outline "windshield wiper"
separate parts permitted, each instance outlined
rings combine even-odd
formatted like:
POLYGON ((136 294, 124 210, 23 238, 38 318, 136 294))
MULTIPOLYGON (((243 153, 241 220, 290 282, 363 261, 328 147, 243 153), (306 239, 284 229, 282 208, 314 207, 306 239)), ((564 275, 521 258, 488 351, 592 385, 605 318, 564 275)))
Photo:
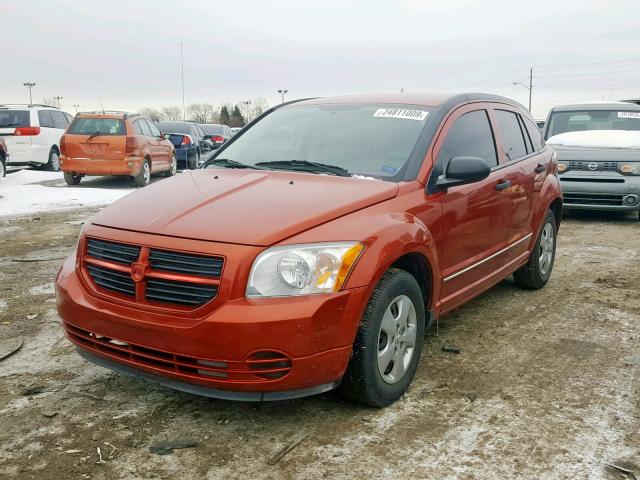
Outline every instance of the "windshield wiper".
POLYGON ((329 173, 337 176, 350 177, 351 175, 348 170, 338 166, 302 160, 280 160, 278 161, 260 162, 256 163, 256 166, 260 166, 277 169, 288 169, 296 171, 329 173))
POLYGON ((226 168, 241 168, 264 169, 260 167, 246 164, 233 160, 224 158, 216 158, 205 161, 201 168, 205 168, 212 165, 214 166, 226 168))
POLYGON ((85 143, 92 139, 93 138, 97 137, 97 136, 101 135, 101 134, 100 130, 97 130, 97 131, 88 137, 85 141, 85 143))

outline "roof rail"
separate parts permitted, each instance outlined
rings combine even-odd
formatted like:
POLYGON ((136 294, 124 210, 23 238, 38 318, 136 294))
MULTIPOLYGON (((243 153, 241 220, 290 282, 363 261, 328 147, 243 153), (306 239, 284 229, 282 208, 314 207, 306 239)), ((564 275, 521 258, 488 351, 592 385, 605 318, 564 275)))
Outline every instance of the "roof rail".
POLYGON ((93 114, 97 115, 102 114, 107 114, 111 115, 118 114, 122 114, 124 119, 126 119, 133 116, 137 116, 139 114, 124 111, 110 110, 99 110, 97 111, 88 111, 78 112, 77 115, 80 114, 93 114))
POLYGON ((0 104, 0 107, 7 108, 15 106, 37 107, 44 107, 48 108, 59 109, 59 107, 49 105, 33 103, 32 104, 12 103, 9 103, 5 104, 0 104))

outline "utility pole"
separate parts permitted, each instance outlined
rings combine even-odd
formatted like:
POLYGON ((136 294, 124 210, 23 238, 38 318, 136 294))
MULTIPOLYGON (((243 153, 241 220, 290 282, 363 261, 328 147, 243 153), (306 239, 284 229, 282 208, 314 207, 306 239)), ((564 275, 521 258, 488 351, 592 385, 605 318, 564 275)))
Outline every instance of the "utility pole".
POLYGON ((30 105, 34 104, 33 103, 32 98, 32 88, 37 84, 33 82, 26 82, 22 84, 29 89, 29 93, 30 105))
POLYGON ((289 91, 286 89, 281 89, 277 91, 277 92, 281 94, 281 103, 284 103, 284 98, 285 94, 289 91))
POLYGON ((529 102, 528 109, 531 114, 532 106, 532 102, 533 80, 533 68, 530 68, 529 82, 528 86, 520 82, 512 82, 513 85, 518 85, 528 89, 529 93, 529 102))
POLYGON ((530 70, 529 83, 529 103, 528 107, 530 114, 532 111, 532 95, 533 85, 532 81, 533 77, 533 69, 531 66, 530 70))
POLYGON ((56 102, 56 105, 59 109, 61 105, 61 100, 64 98, 61 96, 55 96, 53 97, 56 102))
POLYGON ((181 69, 182 96, 183 116, 183 121, 186 121, 185 97, 184 73, 183 49, 183 43, 181 40, 180 45, 181 69))

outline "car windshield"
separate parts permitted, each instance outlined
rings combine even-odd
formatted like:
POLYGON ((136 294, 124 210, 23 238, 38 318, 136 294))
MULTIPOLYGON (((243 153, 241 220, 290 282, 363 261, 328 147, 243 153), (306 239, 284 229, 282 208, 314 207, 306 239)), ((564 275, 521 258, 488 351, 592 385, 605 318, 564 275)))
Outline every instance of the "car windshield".
POLYGON ((8 110, 0 109, 0 128, 15 127, 26 127, 30 126, 30 115, 29 111, 23 110, 8 110))
POLYGON ((556 135, 568 132, 595 130, 617 130, 636 131, 640 130, 640 111, 628 111, 622 109, 618 110, 586 110, 559 112, 552 113, 549 122, 549 127, 544 138, 549 138, 556 135))
POLYGON ((173 133, 179 133, 193 135, 193 131, 194 129, 193 125, 177 122, 160 122, 158 125, 161 131, 166 134, 173 133))
MULTIPOLYGON (((356 104, 326 104, 322 105, 293 105, 279 109, 268 115, 247 130, 219 154, 219 158, 251 166, 263 166, 269 168, 287 169, 287 163, 291 164, 291 169, 307 168, 314 171, 314 163, 346 170, 351 175, 360 175, 395 181, 400 179, 428 118, 430 107, 404 105, 356 104)), ((214 163, 209 164, 206 168, 220 168, 214 163)), ((329 173, 325 167, 322 173, 329 173)))
POLYGON ((75 118, 69 127, 67 134, 86 135, 93 135, 97 132, 102 136, 111 136, 124 135, 126 134, 124 121, 120 119, 102 118, 94 118, 87 117, 83 118, 75 118))

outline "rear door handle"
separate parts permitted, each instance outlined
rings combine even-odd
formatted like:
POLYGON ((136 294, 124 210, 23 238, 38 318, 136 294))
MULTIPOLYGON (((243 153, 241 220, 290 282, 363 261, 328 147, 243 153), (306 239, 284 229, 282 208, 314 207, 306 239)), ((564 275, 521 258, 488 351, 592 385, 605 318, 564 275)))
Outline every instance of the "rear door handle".
POLYGON ((511 180, 507 179, 502 181, 497 184, 496 183, 495 189, 499 191, 509 188, 512 184, 511 180))
POLYGON ((547 168, 546 166, 542 164, 538 164, 536 168, 535 167, 534 172, 540 174, 538 173, 543 173, 547 168))

